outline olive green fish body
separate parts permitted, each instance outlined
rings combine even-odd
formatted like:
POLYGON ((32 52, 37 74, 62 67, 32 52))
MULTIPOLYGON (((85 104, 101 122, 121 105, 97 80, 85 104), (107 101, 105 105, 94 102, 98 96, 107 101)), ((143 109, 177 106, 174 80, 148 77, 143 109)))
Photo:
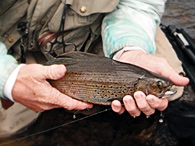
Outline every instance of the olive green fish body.
POLYGON ((105 57, 101 57, 93 54, 78 52, 73 52, 71 53, 67 53, 53 60, 46 63, 47 65, 54 64, 63 64, 67 67, 67 71, 64 77, 58 80, 49 80, 50 84, 61 92, 71 97, 79 100, 96 104, 106 105, 110 105, 110 104, 115 98, 120 100, 126 95, 133 95, 135 91, 140 90, 147 94, 153 94, 161 98, 167 90, 172 86, 172 83, 166 79, 160 76, 141 68, 134 65, 118 62, 111 59, 105 57))

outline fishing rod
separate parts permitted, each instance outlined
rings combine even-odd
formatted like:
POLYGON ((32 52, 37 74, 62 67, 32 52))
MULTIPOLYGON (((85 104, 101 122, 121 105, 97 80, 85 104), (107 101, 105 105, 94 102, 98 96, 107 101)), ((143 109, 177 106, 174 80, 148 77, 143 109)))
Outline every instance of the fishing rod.
POLYGON ((110 110, 112 109, 110 108, 106 109, 105 109, 101 111, 94 113, 93 114, 82 117, 83 118, 76 119, 76 116, 77 115, 73 114, 73 119, 75 119, 77 120, 73 120, 69 122, 56 126, 53 127, 39 132, 36 132, 32 134, 18 138, 15 139, 1 144, 0 145, 1 146, 7 145, 14 142, 24 139, 34 136, 38 135, 54 130, 58 128, 72 124, 88 118, 101 114, 110 110))

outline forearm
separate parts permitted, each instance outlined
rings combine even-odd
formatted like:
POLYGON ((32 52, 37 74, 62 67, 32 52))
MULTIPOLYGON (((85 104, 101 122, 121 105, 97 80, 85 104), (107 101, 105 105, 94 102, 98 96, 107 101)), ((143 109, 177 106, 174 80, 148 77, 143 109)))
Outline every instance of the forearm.
POLYGON ((109 14, 107 14, 103 21, 102 28, 102 33, 104 52, 107 57, 113 57, 113 54, 124 47, 138 47, 142 48, 145 52, 152 54, 155 54, 156 47, 155 46, 155 39, 156 29, 160 22, 160 19, 164 10, 165 0, 151 1, 153 0, 136 0, 132 1, 128 0, 121 0, 119 4, 115 10, 109 14))
POLYGON ((0 97, 5 98, 7 98, 4 95, 3 91, 4 89, 5 84, 8 78, 14 69, 18 66, 17 62, 14 57, 10 56, 12 55, 7 55, 7 51, 6 46, 2 43, 0 41, 0 78, 1 76, 0 83, 0 97))

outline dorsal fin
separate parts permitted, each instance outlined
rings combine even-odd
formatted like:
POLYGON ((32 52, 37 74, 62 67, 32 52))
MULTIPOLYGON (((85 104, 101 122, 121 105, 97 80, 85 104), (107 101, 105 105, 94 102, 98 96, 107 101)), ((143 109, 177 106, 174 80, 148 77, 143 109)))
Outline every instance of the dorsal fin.
POLYGON ((58 57, 54 59, 45 63, 44 64, 44 65, 59 64, 64 64, 66 66, 76 64, 85 60, 85 61, 96 60, 105 59, 105 57, 101 57, 94 54, 84 52, 74 51, 70 51, 72 52, 65 53, 58 56, 56 56, 58 57))
POLYGON ((97 55, 90 53, 83 52, 77 51, 70 51, 70 52, 59 55, 57 58, 65 58, 80 59, 88 59, 93 58, 94 59, 95 58, 99 58, 98 55, 97 55))

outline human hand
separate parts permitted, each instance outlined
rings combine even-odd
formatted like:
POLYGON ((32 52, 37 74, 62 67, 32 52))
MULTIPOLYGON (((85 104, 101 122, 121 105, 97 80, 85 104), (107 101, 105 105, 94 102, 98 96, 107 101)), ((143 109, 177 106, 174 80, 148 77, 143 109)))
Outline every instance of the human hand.
POLYGON ((13 98, 15 101, 20 103, 32 110, 41 112, 47 110, 53 109, 54 108, 58 108, 62 107, 68 110, 82 110, 88 108, 92 108, 92 104, 90 104, 78 101, 68 96, 63 94, 56 89, 51 86, 46 80, 47 79, 57 80, 64 76, 66 69, 64 65, 57 65, 45 66, 37 64, 32 64, 30 65, 26 65, 21 68, 19 72, 15 83, 13 87, 12 94, 13 98))
MULTIPOLYGON (((171 81, 176 85, 180 86, 184 86, 188 84, 189 80, 188 78, 180 76, 168 63, 165 59, 161 58, 148 54, 144 53, 143 51, 137 50, 131 50, 133 51, 128 51, 124 52, 118 60, 119 61, 133 64, 141 67, 158 74, 163 76, 167 78, 171 81)), ((139 91, 138 91, 134 93, 134 98, 129 95, 128 95, 123 98, 124 106, 125 107, 122 106, 120 102, 116 100, 112 102, 111 106, 113 110, 114 111, 120 114, 122 114, 125 110, 126 109, 129 113, 131 116, 135 117, 139 116, 142 112, 146 115, 152 115, 155 111, 155 109, 162 111, 168 106, 168 99, 164 98, 160 99, 153 95, 150 95, 146 96, 143 92, 139 91)))

